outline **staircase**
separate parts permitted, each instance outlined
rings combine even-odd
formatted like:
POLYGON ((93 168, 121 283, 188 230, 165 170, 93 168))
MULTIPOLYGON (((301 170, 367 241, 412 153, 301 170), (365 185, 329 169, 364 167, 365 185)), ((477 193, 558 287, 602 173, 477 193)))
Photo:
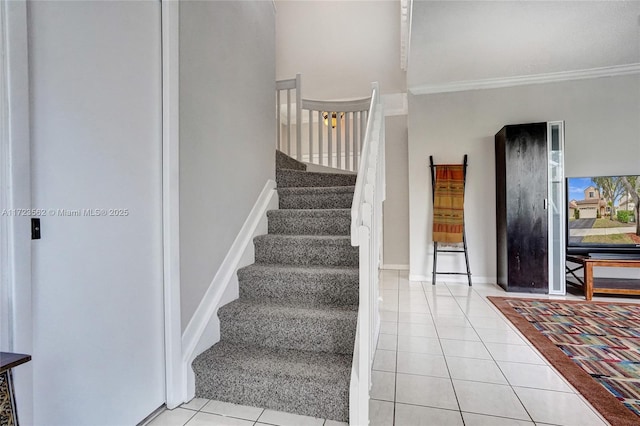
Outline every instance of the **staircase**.
POLYGON ((196 358, 192 364, 196 379, 196 397, 205 398, 347 422, 349 413, 349 390, 358 308, 358 247, 352 247, 349 234, 351 221, 350 213, 356 176, 352 174, 322 173, 308 172, 303 164, 279 152, 276 156, 276 177, 280 210, 268 211, 268 234, 254 238, 255 263, 238 270, 240 298, 219 309, 221 341, 196 358))

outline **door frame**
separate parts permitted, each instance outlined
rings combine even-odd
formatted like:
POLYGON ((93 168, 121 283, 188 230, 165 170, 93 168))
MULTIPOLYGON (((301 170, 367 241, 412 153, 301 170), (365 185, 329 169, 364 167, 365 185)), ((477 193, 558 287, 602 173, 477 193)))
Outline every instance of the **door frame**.
POLYGON ((162 8, 162 145, 163 152, 162 177, 162 200, 164 303, 165 363, 166 393, 166 406, 171 409, 185 402, 187 397, 187 376, 186 365, 183 361, 182 346, 180 291, 179 187, 179 2, 174 0, 161 0, 162 8))
MULTIPOLYGON (((2 218, 4 227, 0 243, 4 246, 1 252, 3 269, 7 268, 2 282, 3 306, 9 310, 2 314, 1 321, 8 321, 9 336, 2 343, 10 351, 32 354, 33 348, 31 261, 31 216, 25 210, 31 209, 31 179, 29 101, 27 15, 27 5, 25 0, 0 2, 2 25, 2 47, 5 53, 5 59, 2 63, 2 83, 6 89, 3 99, 2 118, 4 132, 0 138, 0 147, 1 151, 0 166, 4 184, 0 190, 4 206, 11 214, 2 218)), ((20 418, 24 424, 31 424, 33 420, 33 370, 30 362, 13 372, 17 399, 20 403, 20 418)))

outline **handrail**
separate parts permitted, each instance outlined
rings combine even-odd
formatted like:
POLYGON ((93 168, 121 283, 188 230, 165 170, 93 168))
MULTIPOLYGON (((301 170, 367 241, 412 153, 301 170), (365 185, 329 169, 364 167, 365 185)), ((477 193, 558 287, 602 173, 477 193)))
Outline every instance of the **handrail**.
MULTIPOLYGON (((351 210, 351 241, 353 246, 359 246, 359 241, 357 228, 362 222, 362 210, 360 207, 362 203, 364 184, 363 178, 357 178, 351 210), (360 184, 358 184, 358 180, 360 180, 360 184)), ((373 114, 369 114, 369 118, 364 137, 364 142, 362 150, 362 158, 368 158, 370 147, 370 143, 365 143, 371 139, 373 123, 373 114)), ((373 84, 372 95, 370 99, 369 111, 373 111, 375 104, 378 100, 377 89, 377 82, 373 84)), ((359 177, 364 175, 368 166, 368 162, 362 161, 357 172, 359 177)))
POLYGON ((298 73, 294 79, 276 81, 276 103, 277 149, 301 161, 351 171, 357 171, 362 157, 361 151, 370 107, 370 98, 349 100, 325 101, 302 98, 301 77, 298 73), (296 94, 295 104, 292 102, 291 95, 294 90, 296 94), (286 103, 282 103, 282 94, 286 92, 286 103), (296 130, 292 141, 292 128, 296 130), (307 128, 303 136, 302 128, 307 128))
POLYGON ((378 310, 379 272, 382 237, 382 204, 386 196, 385 189, 385 134, 384 117, 378 84, 373 82, 372 93, 362 152, 362 160, 359 166, 351 212, 351 244, 359 247, 359 305, 350 390, 350 406, 349 421, 351 425, 369 425, 369 394, 371 387, 371 372, 380 323, 378 310))

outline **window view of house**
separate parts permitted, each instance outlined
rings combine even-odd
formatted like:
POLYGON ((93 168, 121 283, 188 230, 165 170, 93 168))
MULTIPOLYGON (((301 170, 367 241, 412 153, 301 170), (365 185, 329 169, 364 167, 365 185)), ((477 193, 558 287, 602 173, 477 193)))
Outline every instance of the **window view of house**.
POLYGON ((573 244, 587 243, 610 244, 633 244, 639 242, 638 231, 638 222, 636 206, 638 194, 633 194, 637 176, 608 176, 601 177, 569 178, 567 191, 568 205, 568 216, 569 242, 573 244))

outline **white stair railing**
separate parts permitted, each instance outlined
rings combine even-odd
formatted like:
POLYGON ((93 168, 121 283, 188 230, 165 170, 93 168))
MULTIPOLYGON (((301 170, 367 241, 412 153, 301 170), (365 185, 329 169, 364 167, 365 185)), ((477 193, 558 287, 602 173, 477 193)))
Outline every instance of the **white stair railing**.
POLYGON ((371 372, 380 323, 378 308, 380 258, 382 239, 382 205, 385 198, 385 134, 384 117, 378 83, 373 83, 372 95, 362 151, 362 160, 359 166, 351 212, 351 234, 352 246, 359 246, 359 305, 350 390, 349 421, 351 425, 366 426, 369 422, 369 394, 371 387, 371 372))
POLYGON ((371 98, 335 101, 321 101, 301 98, 301 75, 297 74, 294 79, 276 81, 276 98, 277 149, 298 160, 314 164, 350 171, 358 171, 369 112, 371 98), (296 101, 292 103, 292 91, 295 91, 296 101), (286 96, 286 103, 282 102, 286 96))
MULTIPOLYGON (((291 79, 276 81, 276 142, 276 148, 290 156, 293 151, 291 138, 292 118, 301 116, 301 74, 297 74, 295 78, 291 79), (292 90, 295 91, 296 102, 293 106, 296 110, 295 116, 292 112, 292 90), (283 92, 286 97, 286 108, 283 110, 282 98, 283 92), (284 124, 282 120, 284 117, 284 124)), ((295 137, 294 144, 297 153, 301 153, 301 126, 295 126, 295 137)))

